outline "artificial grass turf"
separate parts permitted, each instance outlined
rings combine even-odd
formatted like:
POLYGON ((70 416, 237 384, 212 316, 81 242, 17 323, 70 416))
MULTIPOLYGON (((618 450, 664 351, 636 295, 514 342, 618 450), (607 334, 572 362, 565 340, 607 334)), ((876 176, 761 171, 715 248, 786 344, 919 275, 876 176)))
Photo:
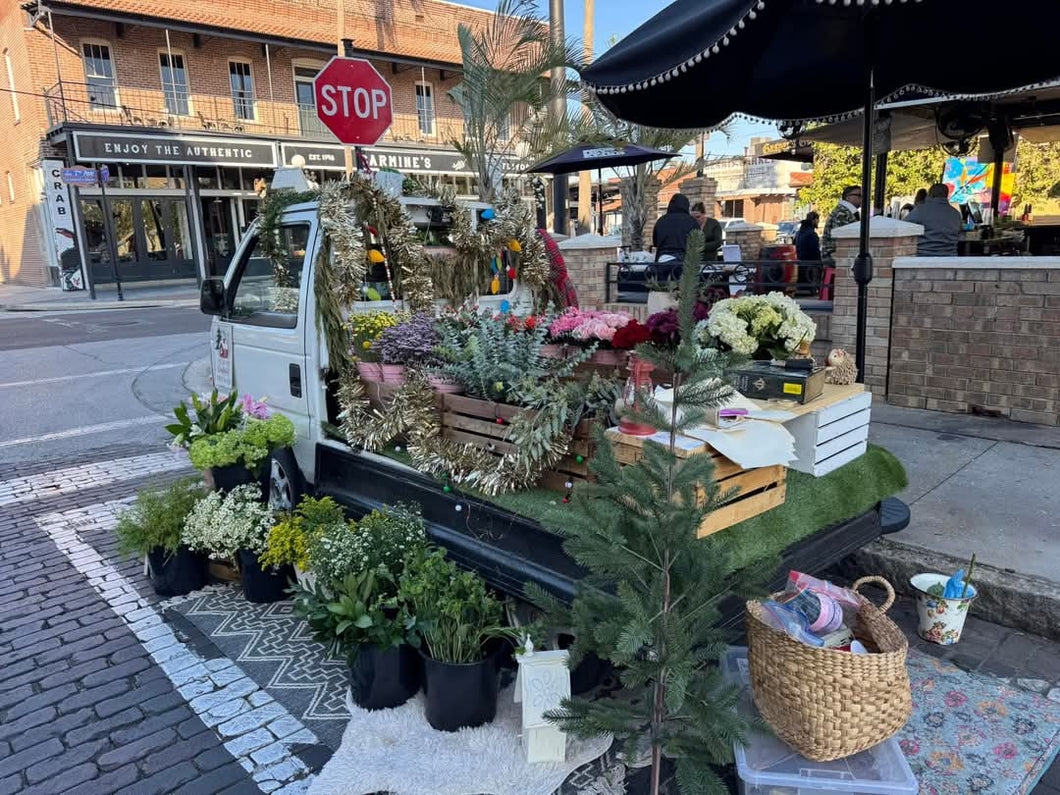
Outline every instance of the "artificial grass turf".
MULTIPOLYGON (((885 497, 898 493, 907 486, 906 473, 901 463, 885 448, 869 444, 866 454, 821 478, 788 469, 786 503, 712 535, 731 556, 731 563, 738 568, 780 553, 789 546, 827 527, 858 516, 869 510, 885 497)), ((563 503, 561 493, 541 489, 532 489, 488 497, 468 488, 463 490, 514 513, 534 520, 547 529, 562 534, 572 511, 577 510, 578 488, 571 503, 563 503)), ((386 452, 392 457, 410 463, 406 454, 386 452)))

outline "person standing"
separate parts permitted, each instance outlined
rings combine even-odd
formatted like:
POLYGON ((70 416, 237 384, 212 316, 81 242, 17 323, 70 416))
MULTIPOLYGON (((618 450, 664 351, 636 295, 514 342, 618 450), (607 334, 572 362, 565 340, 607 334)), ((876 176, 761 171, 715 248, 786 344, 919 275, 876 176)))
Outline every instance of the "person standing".
POLYGON ((834 253, 837 247, 836 241, 832 235, 834 229, 857 222, 860 218, 859 214, 862 203, 862 188, 858 186, 848 186, 843 189, 841 200, 833 210, 826 221, 821 239, 821 258, 829 264, 834 264, 834 253))
POLYGON ((687 247, 687 238, 691 232, 699 229, 699 225, 690 213, 690 204, 687 196, 677 193, 669 201, 666 213, 656 222, 652 235, 655 252, 656 270, 656 277, 660 282, 679 278, 687 247))
POLYGON ((819 262, 821 258, 820 238, 817 232, 817 228, 819 221, 819 214, 815 211, 810 211, 801 222, 794 238, 794 243, 797 253, 797 259, 801 262, 819 262))
POLYGON ((949 203, 949 188, 945 184, 935 183, 928 189, 926 201, 913 209, 905 219, 908 222, 922 225, 925 229, 918 242, 917 255, 922 257, 939 256, 957 256, 959 235, 962 225, 961 213, 949 203))
POLYGON ((718 252, 723 242, 723 231, 719 222, 707 214, 704 202, 696 202, 691 209, 691 215, 696 220, 704 234, 703 261, 708 263, 716 261, 718 252))

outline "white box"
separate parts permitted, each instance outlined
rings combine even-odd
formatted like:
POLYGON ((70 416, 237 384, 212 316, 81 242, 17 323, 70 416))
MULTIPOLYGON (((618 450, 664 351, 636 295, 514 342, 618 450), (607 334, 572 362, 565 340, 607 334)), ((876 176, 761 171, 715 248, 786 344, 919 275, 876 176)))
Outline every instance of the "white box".
POLYGON ((866 453, 871 410, 871 393, 862 391, 834 401, 828 402, 829 390, 821 398, 807 405, 808 411, 786 422, 785 427, 794 436, 796 460, 788 464, 790 468, 819 477, 828 473, 866 453), (823 401, 817 408, 813 405, 823 401))

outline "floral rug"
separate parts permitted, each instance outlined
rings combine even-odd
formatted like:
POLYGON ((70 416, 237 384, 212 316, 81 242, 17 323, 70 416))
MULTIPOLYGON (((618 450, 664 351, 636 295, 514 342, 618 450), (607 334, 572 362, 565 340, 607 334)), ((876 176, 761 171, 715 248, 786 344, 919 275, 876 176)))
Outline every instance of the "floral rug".
POLYGON ((1030 792, 1060 750, 1060 705, 1036 693, 1012 687, 1000 679, 961 670, 949 663, 912 651, 907 659, 912 687, 913 715, 897 737, 920 787, 920 795, 1024 795, 1030 792))

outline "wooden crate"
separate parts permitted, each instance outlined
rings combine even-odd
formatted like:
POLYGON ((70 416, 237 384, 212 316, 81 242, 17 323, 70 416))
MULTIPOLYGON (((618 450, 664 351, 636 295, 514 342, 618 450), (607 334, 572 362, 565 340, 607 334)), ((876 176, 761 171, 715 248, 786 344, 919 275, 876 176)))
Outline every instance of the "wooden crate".
MULTIPOLYGON (((698 537, 705 537, 784 503, 786 496, 786 467, 780 465, 750 469, 744 469, 703 442, 683 437, 676 451, 678 457, 685 458, 695 455, 710 455, 714 458, 715 478, 722 492, 739 489, 736 495, 706 517, 698 529, 698 537)), ((615 427, 607 431, 618 461, 625 464, 638 462, 642 456, 645 438, 625 435, 615 427)))
MULTIPOLYGON (((507 440, 512 420, 526 410, 517 407, 459 395, 442 395, 442 424, 444 437, 454 441, 476 445, 498 456, 514 451, 517 447, 507 440)), ((545 472, 539 481, 541 487, 562 492, 566 491, 566 482, 578 483, 589 477, 588 462, 592 454, 591 421, 583 420, 576 428, 567 453, 554 468, 545 472), (584 458, 580 463, 577 459, 578 455, 584 458)))
POLYGON ((871 393, 865 391, 863 384, 846 385, 826 385, 824 392, 819 398, 806 404, 797 405, 755 401, 764 408, 781 408, 797 415, 785 423, 785 428, 794 436, 796 459, 789 467, 819 478, 866 453, 871 410, 871 393))

